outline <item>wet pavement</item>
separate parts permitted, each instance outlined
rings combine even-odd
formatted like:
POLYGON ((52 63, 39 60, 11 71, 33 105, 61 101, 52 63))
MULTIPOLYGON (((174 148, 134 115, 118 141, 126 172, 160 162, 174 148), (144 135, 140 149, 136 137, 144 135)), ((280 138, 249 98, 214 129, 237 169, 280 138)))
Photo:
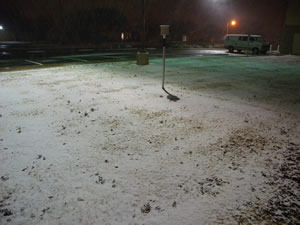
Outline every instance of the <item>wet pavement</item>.
MULTIPOLYGON (((4 71, 15 70, 19 68, 26 68, 48 66, 56 66, 77 63, 97 63, 104 62, 127 61, 136 60, 136 54, 138 50, 137 48, 102 49, 96 48, 75 48, 51 45, 41 44, 40 45, 24 42, 11 42, 7 43, 0 43, 0 71, 4 71)), ((183 57, 188 57, 211 56, 221 55, 228 56, 243 56, 243 54, 229 54, 226 49, 167 49, 166 58, 183 57)), ((150 59, 161 58, 162 56, 162 50, 160 49, 150 48, 152 49, 147 49, 150 59)))

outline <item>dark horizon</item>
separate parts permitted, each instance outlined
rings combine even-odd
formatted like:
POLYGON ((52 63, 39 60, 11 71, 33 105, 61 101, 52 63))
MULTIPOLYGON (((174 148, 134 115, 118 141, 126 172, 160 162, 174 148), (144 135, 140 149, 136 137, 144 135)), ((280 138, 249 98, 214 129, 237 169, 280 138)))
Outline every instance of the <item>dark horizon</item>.
MULTIPOLYGON (((90 0, 55 0, 51 1, 43 0, 37 1, 31 0, 25 1, 17 0, 11 1, 5 0, 0 3, 0 24, 4 25, 8 31, 16 33, 17 39, 22 39, 43 40, 59 42, 74 38, 74 42, 118 41, 121 32, 127 32, 133 35, 132 41, 140 41, 141 23, 141 7, 142 0, 104 0, 100 1, 90 0), (99 33, 107 33, 103 37, 99 33)), ((235 28, 230 28, 229 33, 244 33, 261 34, 268 42, 278 43, 285 18, 285 13, 288 2, 287 0, 262 0, 258 1, 248 0, 239 1, 235 0, 166 0, 162 1, 154 0, 146 0, 145 10, 146 14, 146 23, 147 43, 159 40, 159 24, 171 24, 171 40, 178 41, 182 40, 182 35, 187 35, 191 42, 201 42, 216 43, 220 42, 226 33, 226 24, 228 20, 235 19, 239 22, 235 28)))

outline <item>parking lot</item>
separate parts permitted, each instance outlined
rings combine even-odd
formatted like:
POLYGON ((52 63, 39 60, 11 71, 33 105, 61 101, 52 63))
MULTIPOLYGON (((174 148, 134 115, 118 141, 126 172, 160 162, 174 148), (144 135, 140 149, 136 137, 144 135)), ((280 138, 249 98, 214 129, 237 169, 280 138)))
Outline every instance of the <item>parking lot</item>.
MULTIPOLYGON (((42 67, 55 66, 69 64, 78 64, 106 62, 125 61, 131 61, 136 59, 137 48, 126 48, 104 49, 92 47, 88 48, 68 47, 45 45, 41 45, 19 42, 10 42, 8 43, 0 43, 0 71, 4 71, 17 70, 35 67, 42 67)), ((206 49, 194 48, 189 48, 177 49, 167 48, 166 58, 187 57, 212 56, 245 56, 245 54, 236 54, 228 53, 227 49, 217 48, 206 49)), ((147 48, 150 59, 162 58, 162 50, 158 48, 147 48)))

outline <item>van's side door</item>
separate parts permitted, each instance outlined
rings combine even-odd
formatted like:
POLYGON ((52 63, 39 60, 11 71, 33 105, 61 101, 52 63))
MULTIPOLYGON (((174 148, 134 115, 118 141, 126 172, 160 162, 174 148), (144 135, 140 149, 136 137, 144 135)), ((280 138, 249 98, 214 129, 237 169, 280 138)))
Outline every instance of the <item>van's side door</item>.
POLYGON ((239 44, 238 48, 241 49, 247 49, 248 45, 248 36, 239 36, 239 44))
POLYGON ((251 36, 250 35, 249 48, 250 49, 257 48, 258 46, 257 45, 256 38, 251 36))

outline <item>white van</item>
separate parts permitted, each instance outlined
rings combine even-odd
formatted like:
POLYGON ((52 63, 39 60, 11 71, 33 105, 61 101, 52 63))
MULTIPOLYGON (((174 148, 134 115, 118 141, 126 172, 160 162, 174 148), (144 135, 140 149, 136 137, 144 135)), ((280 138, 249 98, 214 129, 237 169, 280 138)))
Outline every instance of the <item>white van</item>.
POLYGON ((270 45, 266 43, 262 37, 263 36, 257 35, 237 34, 229 34, 225 36, 224 47, 229 50, 229 52, 233 53, 236 49, 239 53, 240 51, 249 49, 250 50, 255 54, 259 54, 260 53, 264 54, 269 50, 270 46, 270 45), (249 36, 251 38, 248 40, 249 36))

